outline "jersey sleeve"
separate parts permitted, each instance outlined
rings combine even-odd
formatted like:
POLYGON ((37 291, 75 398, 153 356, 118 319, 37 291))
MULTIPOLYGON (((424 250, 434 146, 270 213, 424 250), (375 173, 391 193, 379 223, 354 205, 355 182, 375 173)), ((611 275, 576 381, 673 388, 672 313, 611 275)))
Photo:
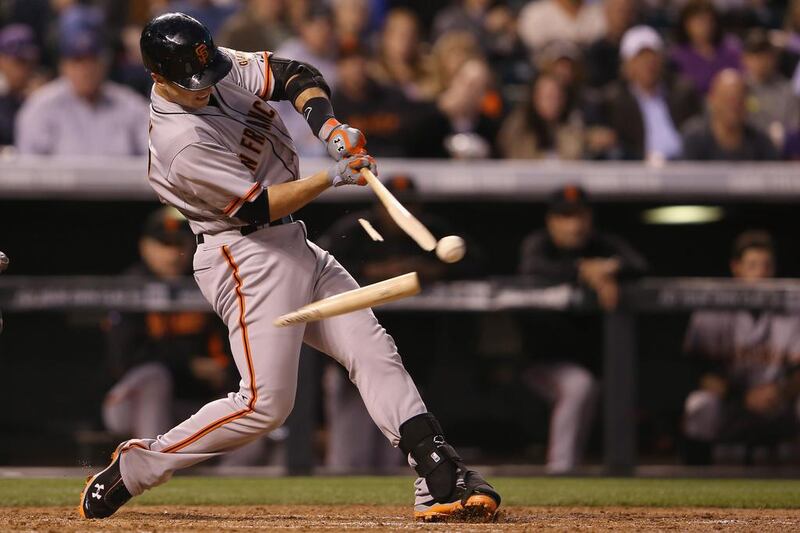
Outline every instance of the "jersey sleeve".
POLYGON ((269 99, 274 89, 275 80, 270 65, 271 52, 264 51, 258 52, 243 52, 221 47, 221 51, 229 55, 233 62, 230 76, 233 82, 264 100, 269 99))
POLYGON ((208 209, 219 212, 228 217, 233 217, 245 202, 251 201, 263 191, 261 184, 254 181, 253 175, 234 154, 217 145, 210 143, 195 143, 187 147, 176 156, 170 170, 170 180, 177 187, 199 199, 208 209))

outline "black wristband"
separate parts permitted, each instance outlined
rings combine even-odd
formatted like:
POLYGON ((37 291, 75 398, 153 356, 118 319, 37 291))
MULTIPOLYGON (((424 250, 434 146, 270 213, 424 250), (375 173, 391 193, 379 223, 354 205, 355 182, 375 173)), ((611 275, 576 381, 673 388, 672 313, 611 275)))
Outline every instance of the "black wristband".
POLYGON ((334 118, 333 108, 329 99, 324 97, 316 97, 308 100, 303 107, 302 113, 314 134, 318 137, 323 125, 329 120, 334 118))

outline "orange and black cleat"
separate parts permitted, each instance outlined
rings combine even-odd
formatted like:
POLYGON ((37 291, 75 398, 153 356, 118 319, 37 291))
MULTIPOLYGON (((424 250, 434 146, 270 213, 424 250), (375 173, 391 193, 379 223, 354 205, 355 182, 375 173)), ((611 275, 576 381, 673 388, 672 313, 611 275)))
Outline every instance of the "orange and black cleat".
POLYGON ((87 519, 106 518, 112 515, 123 505, 133 497, 124 484, 121 476, 120 465, 121 452, 125 443, 121 443, 112 455, 110 464, 103 470, 93 476, 87 477, 87 482, 81 494, 79 509, 80 516, 87 519))
POLYGON ((415 504, 414 516, 416 520, 428 522, 490 522, 495 519, 501 499, 500 495, 475 471, 467 470, 460 470, 457 485, 457 498, 449 502, 438 502, 434 500, 415 504))

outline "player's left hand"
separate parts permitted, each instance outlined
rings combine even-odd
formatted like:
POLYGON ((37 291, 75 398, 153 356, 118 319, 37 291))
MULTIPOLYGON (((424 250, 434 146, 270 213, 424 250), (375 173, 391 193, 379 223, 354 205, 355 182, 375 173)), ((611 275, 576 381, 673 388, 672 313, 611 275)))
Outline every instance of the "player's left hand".
POLYGON ((361 155, 355 155, 344 158, 329 168, 328 175, 333 186, 349 185, 354 184, 364 186, 366 182, 360 172, 362 168, 369 168, 373 173, 377 175, 377 166, 374 158, 365 153, 361 155))
POLYGON ((346 124, 340 124, 334 128, 328 137, 326 143, 328 152, 331 157, 338 161, 350 156, 366 154, 366 139, 364 135, 361 131, 346 124))

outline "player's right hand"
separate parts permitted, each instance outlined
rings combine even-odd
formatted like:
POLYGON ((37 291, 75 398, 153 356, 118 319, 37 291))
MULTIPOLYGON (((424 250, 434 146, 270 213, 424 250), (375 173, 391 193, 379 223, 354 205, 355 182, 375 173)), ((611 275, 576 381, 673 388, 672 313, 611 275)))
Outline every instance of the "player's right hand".
POLYGON ((333 165, 328 169, 328 175, 333 186, 350 185, 354 184, 364 186, 366 182, 360 172, 362 168, 369 168, 373 173, 377 175, 377 166, 374 158, 365 153, 361 155, 355 155, 344 158, 333 165))

